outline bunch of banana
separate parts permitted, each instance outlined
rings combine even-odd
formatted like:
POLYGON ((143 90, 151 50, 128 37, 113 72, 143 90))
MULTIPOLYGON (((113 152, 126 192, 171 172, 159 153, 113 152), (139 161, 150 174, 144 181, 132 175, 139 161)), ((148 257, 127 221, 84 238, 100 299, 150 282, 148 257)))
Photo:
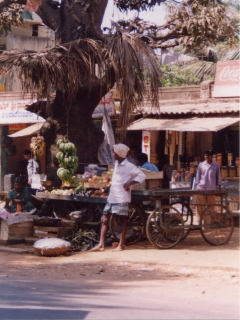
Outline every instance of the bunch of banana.
POLYGON ((41 157, 44 153, 45 144, 44 137, 39 135, 36 137, 32 137, 31 139, 30 148, 35 158, 37 157, 41 157))
POLYGON ((74 173, 77 169, 78 165, 78 157, 76 156, 77 150, 74 144, 65 139, 59 139, 56 144, 56 145, 60 151, 56 154, 56 157, 59 163, 59 169, 57 170, 57 174, 60 179, 64 181, 69 181, 71 180, 74 173))

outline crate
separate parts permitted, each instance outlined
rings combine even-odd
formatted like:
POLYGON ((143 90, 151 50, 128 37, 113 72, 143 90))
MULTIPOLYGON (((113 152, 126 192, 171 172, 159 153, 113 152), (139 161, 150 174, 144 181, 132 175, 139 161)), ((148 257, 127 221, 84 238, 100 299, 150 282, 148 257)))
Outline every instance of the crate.
POLYGON ((27 237, 31 237, 33 234, 33 221, 30 221, 19 223, 8 225, 7 221, 3 220, 1 220, 0 235, 0 240, 23 240, 27 237))
POLYGON ((73 230, 73 228, 69 227, 50 227, 38 226, 34 226, 34 237, 38 237, 43 238, 43 237, 56 238, 61 238, 66 237, 72 234, 73 230), (40 231, 39 233, 36 231, 40 231))
POLYGON ((153 172, 143 171, 146 176, 145 182, 146 188, 146 190, 162 189, 162 183, 163 175, 163 171, 157 172, 153 172))

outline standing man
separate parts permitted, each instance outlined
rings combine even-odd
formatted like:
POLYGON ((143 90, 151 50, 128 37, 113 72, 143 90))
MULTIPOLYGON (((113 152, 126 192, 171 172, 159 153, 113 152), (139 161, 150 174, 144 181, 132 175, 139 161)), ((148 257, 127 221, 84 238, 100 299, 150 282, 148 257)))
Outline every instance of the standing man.
POLYGON ((23 152, 23 156, 28 162, 27 168, 28 178, 28 184, 31 185, 32 183, 32 176, 33 174, 37 174, 41 173, 41 167, 40 162, 39 160, 35 160, 32 156, 31 158, 31 151, 29 150, 24 150, 23 152))
MULTIPOLYGON (((204 155, 205 161, 201 162, 198 167, 196 177, 196 182, 197 190, 216 190, 217 188, 221 188, 221 184, 222 182, 221 180, 220 167, 217 162, 213 161, 212 160, 213 152, 210 150, 204 152, 204 155)), ((200 222, 200 218, 205 205, 215 205, 216 200, 216 196, 214 195, 208 195, 207 197, 203 195, 197 195, 196 197, 197 209, 197 221, 200 222)))
POLYGON ((99 244, 94 248, 89 251, 104 251, 104 245, 106 237, 108 226, 109 219, 112 214, 118 214, 121 218, 121 228, 120 241, 117 248, 113 251, 122 251, 124 248, 124 244, 127 227, 127 223, 129 204, 131 201, 131 186, 137 183, 143 182, 145 178, 145 174, 133 164, 129 162, 126 158, 129 149, 126 145, 122 144, 113 145, 113 154, 115 159, 115 163, 110 190, 106 205, 103 211, 102 224, 99 244))

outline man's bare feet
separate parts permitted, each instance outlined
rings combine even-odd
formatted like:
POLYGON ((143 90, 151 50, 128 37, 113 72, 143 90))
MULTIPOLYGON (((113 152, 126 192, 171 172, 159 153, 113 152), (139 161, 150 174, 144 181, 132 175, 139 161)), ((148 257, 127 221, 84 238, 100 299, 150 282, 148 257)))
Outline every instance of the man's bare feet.
POLYGON ((104 247, 100 246, 102 245, 98 245, 96 246, 90 250, 89 251, 89 252, 93 252, 104 251, 105 250, 104 247))
POLYGON ((111 251, 114 252, 123 251, 124 249, 125 248, 121 246, 117 246, 114 250, 111 251))

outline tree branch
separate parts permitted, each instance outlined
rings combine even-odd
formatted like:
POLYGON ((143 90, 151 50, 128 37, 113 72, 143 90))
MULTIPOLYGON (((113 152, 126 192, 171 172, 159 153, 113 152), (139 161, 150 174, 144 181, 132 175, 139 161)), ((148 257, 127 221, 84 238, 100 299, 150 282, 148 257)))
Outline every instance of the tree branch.
POLYGON ((36 13, 39 15, 45 25, 54 31, 56 31, 59 26, 60 22, 60 8, 52 7, 49 0, 42 0, 42 4, 39 8, 36 13))

